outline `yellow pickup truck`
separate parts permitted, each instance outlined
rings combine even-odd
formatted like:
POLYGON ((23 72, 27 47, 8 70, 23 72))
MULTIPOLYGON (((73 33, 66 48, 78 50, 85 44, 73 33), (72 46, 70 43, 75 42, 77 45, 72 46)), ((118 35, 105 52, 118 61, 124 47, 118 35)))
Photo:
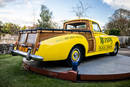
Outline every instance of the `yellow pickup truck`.
POLYGON ((87 57, 90 56, 107 53, 111 53, 109 54, 115 56, 118 52, 120 42, 119 41, 118 37, 112 35, 108 35, 102 32, 100 27, 98 23, 94 21, 86 19, 76 19, 78 20, 73 20, 65 22, 63 26, 63 29, 42 29, 42 28, 27 30, 23 30, 19 31, 19 36, 18 40, 15 44, 14 48, 12 50, 12 55, 20 55, 24 57, 28 60, 45 61, 52 61, 67 60, 67 61, 70 65, 72 62, 76 62, 80 63, 82 59, 87 57))

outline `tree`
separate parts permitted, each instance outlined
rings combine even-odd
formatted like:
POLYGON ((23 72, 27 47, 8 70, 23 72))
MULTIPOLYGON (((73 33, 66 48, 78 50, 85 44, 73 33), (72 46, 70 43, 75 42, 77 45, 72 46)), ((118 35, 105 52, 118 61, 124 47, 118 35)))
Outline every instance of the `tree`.
POLYGON ((0 37, 1 39, 2 30, 2 26, 3 24, 1 20, 0 23, 0 37))
POLYGON ((28 28, 24 25, 25 26, 21 27, 21 30, 24 30, 28 28))
POLYGON ((7 33, 10 34, 17 34, 20 29, 20 26, 12 23, 4 23, 2 29, 1 28, 2 33, 7 34, 7 33))
POLYGON ((110 17, 110 21, 106 24, 107 29, 113 32, 115 31, 115 33, 119 32, 118 33, 120 32, 120 35, 130 35, 129 28, 130 30, 130 11, 125 9, 120 9, 122 8, 115 10, 114 14, 110 17))
POLYGON ((41 20, 38 20, 39 26, 39 27, 44 28, 53 28, 54 26, 54 25, 51 19, 52 19, 52 12, 50 12, 48 8, 44 5, 41 5, 41 11, 40 16, 41 20))
POLYGON ((0 21, 0 25, 1 27, 3 23, 1 22, 3 21, 0 21))
POLYGON ((79 2, 76 6, 72 8, 74 13, 75 13, 76 16, 80 19, 82 17, 86 17, 87 15, 87 11, 89 7, 87 3, 85 2, 87 1, 79 0, 79 2))
POLYGON ((113 13, 112 17, 109 17, 113 20, 115 20, 119 19, 124 18, 128 20, 130 19, 130 11, 125 9, 120 8, 120 9, 115 10, 114 15, 113 13))

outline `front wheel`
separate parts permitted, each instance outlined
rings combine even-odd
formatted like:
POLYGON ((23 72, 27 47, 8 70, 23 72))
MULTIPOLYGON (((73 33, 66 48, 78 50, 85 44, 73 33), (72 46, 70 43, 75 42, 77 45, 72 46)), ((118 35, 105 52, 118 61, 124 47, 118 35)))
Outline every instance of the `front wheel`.
POLYGON ((116 42, 114 49, 114 51, 109 54, 112 56, 113 56, 117 55, 119 48, 118 42, 117 44, 116 42))
POLYGON ((80 46, 76 46, 72 48, 70 52, 68 57, 67 62, 69 66, 72 66, 72 63, 77 62, 79 64, 83 58, 83 54, 84 55, 81 47, 80 46))

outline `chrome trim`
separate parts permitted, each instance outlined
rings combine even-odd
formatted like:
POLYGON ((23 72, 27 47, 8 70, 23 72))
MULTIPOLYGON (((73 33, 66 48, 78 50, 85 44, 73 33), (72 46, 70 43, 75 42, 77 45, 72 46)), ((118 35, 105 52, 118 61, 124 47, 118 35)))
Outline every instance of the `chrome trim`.
MULTIPOLYGON (((10 53, 12 53, 23 56, 24 58, 25 56, 27 60, 27 57, 28 53, 17 50, 12 50, 12 52, 10 53)), ((30 54, 29 57, 29 58, 34 60, 43 61, 43 57, 35 55, 30 54)))

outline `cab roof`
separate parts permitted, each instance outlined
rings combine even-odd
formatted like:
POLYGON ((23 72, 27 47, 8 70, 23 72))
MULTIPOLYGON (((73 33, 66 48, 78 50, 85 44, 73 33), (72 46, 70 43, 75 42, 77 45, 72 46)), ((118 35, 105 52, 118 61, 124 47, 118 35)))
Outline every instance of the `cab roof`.
POLYGON ((66 23, 78 21, 88 21, 97 23, 98 22, 88 19, 73 19, 75 20, 70 20, 63 23, 66 23))

